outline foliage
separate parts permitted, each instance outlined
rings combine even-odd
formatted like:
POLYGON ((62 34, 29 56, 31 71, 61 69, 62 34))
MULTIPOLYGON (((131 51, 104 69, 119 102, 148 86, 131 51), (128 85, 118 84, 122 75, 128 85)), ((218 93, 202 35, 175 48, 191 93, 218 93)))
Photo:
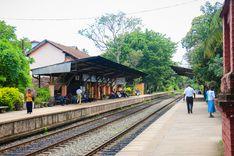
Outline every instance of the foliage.
POLYGON ((185 81, 182 80, 184 80, 182 76, 177 75, 173 75, 173 76, 169 82, 166 86, 166 90, 168 91, 172 91, 179 90, 183 88, 184 88, 185 84, 185 81))
POLYGON ((35 105, 41 105, 43 101, 41 97, 36 97, 34 101, 35 105))
POLYGON ((15 28, 11 26, 7 25, 6 24, 4 21, 0 21, 0 37, 1 41, 3 39, 10 41, 16 41, 17 39, 15 33, 15 28))
POLYGON ((126 94, 130 96, 130 94, 131 96, 133 91, 131 87, 126 87, 125 90, 126 94))
MULTIPOLYGON (((30 85, 31 83, 31 77, 29 73, 30 72, 29 63, 28 59, 27 59, 22 50, 21 43, 21 41, 17 40, 14 27, 5 24, 5 22, 1 21, 0 22, 0 63, 1 61, 0 68, 0 86, 5 87, 15 87, 20 89, 20 91, 24 91, 26 87, 30 85)), ((27 42, 25 38, 25 42, 27 42)), ((27 44, 27 48, 29 48, 28 46, 27 44)))
MULTIPOLYGON (((145 83, 146 81, 149 87, 150 86, 153 88, 148 88, 152 91, 160 91, 165 90, 165 85, 168 84, 172 76, 173 72, 170 67, 173 63, 171 60, 172 56, 176 49, 176 44, 172 42, 169 38, 162 34, 147 30, 143 31, 138 30, 121 36, 120 37, 124 44, 117 47, 122 51, 122 55, 120 57, 120 64, 124 64, 142 71, 148 74, 144 79, 145 83)), ((114 57, 117 46, 114 42, 110 42, 108 46, 111 47, 102 55, 106 58, 115 61, 114 57)))
POLYGON ((17 105, 21 107, 23 106, 24 100, 24 95, 20 92, 19 91, 17 88, 7 87, 3 87, 5 88, 0 88, 0 105, 4 106, 8 106, 10 110, 16 109, 15 108, 16 104, 17 105))
POLYGON ((36 94, 37 94, 35 99, 35 103, 40 104, 38 103, 45 102, 49 101, 50 97, 50 93, 48 88, 36 88, 36 94))
POLYGON ((169 82, 166 86, 166 90, 169 91, 176 91, 174 90, 178 91, 183 92, 186 86, 186 85, 190 84, 193 88, 197 90, 201 90, 203 89, 201 85, 199 85, 195 79, 192 79, 184 76, 180 76, 176 74, 177 75, 173 75, 173 76, 169 82))
POLYGON ((92 40, 97 48, 98 48, 103 51, 109 49, 109 42, 113 42, 116 46, 114 58, 119 64, 119 58, 121 54, 121 50, 118 49, 118 46, 122 45, 123 43, 120 37, 120 36, 126 34, 124 33, 129 33, 137 29, 138 29, 141 24, 141 20, 138 18, 130 18, 126 17, 125 13, 121 12, 120 12, 116 14, 106 14, 96 19, 94 23, 86 28, 78 31, 80 32, 78 33, 92 40))
POLYGON ((47 128, 49 127, 44 127, 44 131, 43 129, 45 135, 48 134, 49 129, 47 128))
POLYGON ((182 46, 186 48, 187 52, 186 57, 188 61, 191 65, 194 72, 196 76, 197 81, 201 84, 205 84, 207 82, 211 81, 215 81, 219 84, 222 73, 222 22, 220 17, 219 17, 222 5, 219 2, 212 6, 208 1, 205 5, 201 7, 202 15, 197 17, 193 19, 191 29, 183 39, 182 42, 182 46))

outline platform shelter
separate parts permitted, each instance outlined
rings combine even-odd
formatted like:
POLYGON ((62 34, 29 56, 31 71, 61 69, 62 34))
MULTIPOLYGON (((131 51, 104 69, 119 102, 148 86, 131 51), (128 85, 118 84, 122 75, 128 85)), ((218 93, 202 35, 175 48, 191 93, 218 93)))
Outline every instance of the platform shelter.
POLYGON ((193 70, 189 68, 182 67, 176 66, 171 66, 171 67, 175 73, 181 76, 185 76, 191 78, 195 77, 194 76, 193 70))
MULTIPOLYGON (((99 99, 106 96, 110 94, 112 90, 117 90, 115 91, 121 90, 123 85, 133 82, 134 79, 144 77, 146 74, 142 72, 128 67, 114 62, 104 58, 100 56, 94 56, 96 57, 91 57, 79 59, 73 61, 60 63, 48 66, 32 69, 32 73, 33 77, 38 79, 39 83, 39 88, 40 86, 41 77, 45 77, 45 76, 50 78, 49 83, 49 87, 51 96, 60 95, 65 96, 69 94, 75 95, 78 88, 81 88, 83 91, 88 93, 90 98, 99 99)), ((140 85, 143 86, 143 83, 140 85)))

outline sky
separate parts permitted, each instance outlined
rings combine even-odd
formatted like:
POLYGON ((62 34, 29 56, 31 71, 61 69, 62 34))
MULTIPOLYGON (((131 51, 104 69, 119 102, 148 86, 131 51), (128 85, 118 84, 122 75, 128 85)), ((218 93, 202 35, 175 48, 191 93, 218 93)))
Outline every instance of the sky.
POLYGON ((76 46, 80 49, 84 48, 88 50, 89 54, 93 56, 100 55, 102 52, 95 47, 92 41, 78 34, 78 30, 86 28, 88 24, 92 24, 96 18, 107 13, 116 13, 120 11, 126 13, 128 17, 134 17, 141 18, 144 28, 150 29, 156 32, 162 33, 178 44, 177 50, 173 57, 174 61, 181 63, 182 66, 187 66, 186 61, 182 58, 186 51, 181 46, 180 42, 189 30, 191 26, 192 19, 197 16, 201 15, 200 8, 207 1, 212 3, 219 2, 223 3, 223 0, 0 0, 0 20, 4 20, 8 24, 16 27, 16 33, 19 38, 26 37, 32 40, 41 41, 45 39, 51 40, 68 46, 76 46))

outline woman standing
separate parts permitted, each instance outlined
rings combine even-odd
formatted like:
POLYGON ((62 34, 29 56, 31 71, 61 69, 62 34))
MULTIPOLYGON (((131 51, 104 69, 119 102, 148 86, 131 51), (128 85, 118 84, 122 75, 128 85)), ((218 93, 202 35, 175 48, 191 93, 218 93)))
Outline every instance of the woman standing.
POLYGON ((208 87, 207 86, 209 85, 205 85, 204 88, 204 93, 203 91, 204 99, 206 102, 207 103, 208 103, 207 99, 207 95, 208 87))
POLYGON ((208 106, 208 111, 210 114, 210 118, 213 118, 214 117, 212 113, 214 113, 216 111, 215 108, 214 102, 215 98, 215 94, 213 86, 212 88, 211 86, 207 92, 207 96, 208 106))
POLYGON ((32 112, 33 101, 33 97, 32 90, 31 89, 27 89, 26 96, 26 102, 27 114, 31 114, 32 112))

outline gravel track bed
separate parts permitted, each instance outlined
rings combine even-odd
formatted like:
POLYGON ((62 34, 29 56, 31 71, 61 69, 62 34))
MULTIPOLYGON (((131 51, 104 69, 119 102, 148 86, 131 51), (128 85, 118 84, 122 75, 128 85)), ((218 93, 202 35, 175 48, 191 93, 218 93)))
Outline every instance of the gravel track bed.
MULTIPOLYGON (((128 133, 122 136, 117 140, 113 142, 104 148, 99 151, 95 154, 93 155, 98 156, 113 156, 117 154, 120 151, 126 146, 140 134, 153 123, 171 108, 176 104, 171 104, 173 105, 166 106, 168 107, 158 112, 152 116, 148 119, 137 126, 132 130, 128 133)), ((174 103, 176 103, 181 99, 179 99, 174 103)))
POLYGON ((143 119, 157 110, 171 101, 173 99, 169 99, 163 101, 156 105, 154 105, 138 113, 129 116, 123 119, 121 119, 96 130, 80 137, 69 142, 61 146, 54 149, 48 151, 43 155, 58 156, 85 155, 85 154, 109 139, 124 131, 128 128, 130 127, 137 122, 143 119))
MULTIPOLYGON (((104 113, 93 117, 87 118, 89 119, 78 120, 77 122, 69 124, 69 125, 64 126, 56 128, 47 132, 38 134, 31 136, 26 137, 19 140, 15 141, 5 144, 4 144, 0 146, 0 150, 14 145, 20 144, 20 143, 29 141, 35 139, 48 135, 52 133, 57 132, 63 129, 71 127, 80 125, 86 122, 91 121, 95 119, 101 118, 109 114, 110 114, 110 112, 106 112, 104 113)), ((119 112, 124 110, 113 110, 115 111, 110 111, 114 113, 115 112, 119 112)))
MULTIPOLYGON (((71 127, 80 125, 86 122, 88 122, 99 118, 103 118, 105 116, 110 114, 111 113, 115 113, 120 112, 124 110, 130 108, 128 107, 127 107, 123 109, 113 110, 109 112, 105 112, 101 114, 97 115, 94 116, 86 119, 85 118, 77 121, 78 122, 73 123, 60 127, 56 128, 52 130, 50 130, 47 132, 38 134, 31 136, 26 137, 19 140, 14 141, 6 144, 2 144, 0 147, 0 150, 5 148, 19 144, 23 142, 25 142, 35 139, 48 135, 52 133, 57 132, 63 129, 71 127)), ((142 105, 140 104, 136 104, 138 105, 133 105, 135 106, 142 105)))
MULTIPOLYGON (((123 114, 122 112, 120 113, 119 113, 112 118, 104 118, 102 119, 102 123, 98 122, 91 122, 88 126, 87 123, 84 127, 80 126, 79 129, 77 129, 75 128, 68 131, 63 132, 45 139, 41 140, 40 141, 33 144, 29 144, 28 146, 23 146, 25 147, 15 149, 14 151, 8 152, 9 156, 11 154, 13 155, 17 153, 19 153, 16 155, 20 155, 25 149, 39 149, 46 146, 46 145, 55 143, 61 140, 62 140, 67 137, 71 136, 71 134, 74 135, 80 134, 86 131, 87 131, 87 126, 89 130, 100 125, 104 123, 110 122, 110 121, 118 118, 124 115, 123 114)), ((146 106, 145 105, 143 106, 139 106, 138 109, 141 109, 146 106)), ((131 108, 130 110, 125 110, 126 114, 127 113, 131 112, 131 108)))

